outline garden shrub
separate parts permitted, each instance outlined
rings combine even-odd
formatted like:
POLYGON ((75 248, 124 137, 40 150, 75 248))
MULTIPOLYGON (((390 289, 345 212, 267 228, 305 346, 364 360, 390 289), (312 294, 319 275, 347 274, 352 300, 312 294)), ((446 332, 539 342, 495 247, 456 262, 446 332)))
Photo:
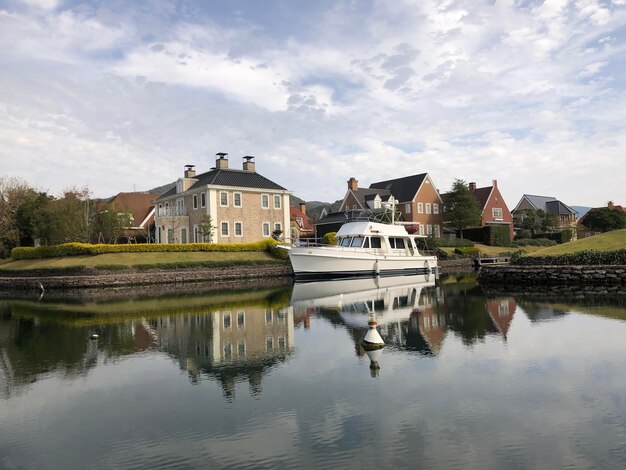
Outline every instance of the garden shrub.
POLYGON ((472 247, 458 247, 460 248, 455 248, 454 253, 460 255, 464 257, 472 257, 477 256, 480 254, 480 250, 478 248, 472 247))
POLYGON ((321 242, 322 244, 327 245, 336 245, 336 232, 328 232, 322 237, 321 242))
POLYGON ((473 247, 476 243, 472 241, 467 239, 440 239, 437 243, 437 247, 473 247))

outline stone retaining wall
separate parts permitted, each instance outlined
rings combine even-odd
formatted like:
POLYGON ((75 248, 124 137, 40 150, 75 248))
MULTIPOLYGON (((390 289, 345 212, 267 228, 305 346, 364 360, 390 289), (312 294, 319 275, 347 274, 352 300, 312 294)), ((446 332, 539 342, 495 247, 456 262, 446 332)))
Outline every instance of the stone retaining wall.
POLYGON ((446 260, 438 260, 438 265, 441 273, 462 272, 468 272, 474 270, 473 264, 473 260, 470 258, 460 258, 462 259, 446 260))
POLYGON ((281 264, 279 265, 248 265, 227 267, 178 269, 174 270, 153 270, 87 273, 78 275, 62 276, 0 277, 0 290, 7 291, 41 290, 41 285, 46 290, 114 287, 197 282, 219 282, 227 280, 241 280, 292 275, 292 270, 290 264, 281 264))
POLYGON ((574 266, 483 266, 479 272, 478 282, 482 284, 499 284, 538 285, 542 284, 549 285, 577 284, 596 285, 626 286, 626 266, 620 265, 574 266))

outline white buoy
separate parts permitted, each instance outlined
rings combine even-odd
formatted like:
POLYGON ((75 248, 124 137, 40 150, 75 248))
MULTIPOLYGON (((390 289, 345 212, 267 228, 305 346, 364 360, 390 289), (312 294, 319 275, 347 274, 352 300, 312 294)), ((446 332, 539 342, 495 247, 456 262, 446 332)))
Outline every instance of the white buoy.
POLYGON ((376 328, 377 327, 376 314, 372 313, 369 318, 368 325, 369 329, 364 338, 362 342, 362 346, 366 351, 371 350, 382 349, 385 345, 383 340, 376 328))
POLYGON ((89 337, 89 339, 93 340, 97 340, 99 339, 99 335, 97 334, 91 334, 89 337))
POLYGON ((370 369, 371 377, 374 378, 378 377, 380 369, 379 361, 382 354, 382 347, 381 349, 369 350, 365 352, 370 360, 370 369))

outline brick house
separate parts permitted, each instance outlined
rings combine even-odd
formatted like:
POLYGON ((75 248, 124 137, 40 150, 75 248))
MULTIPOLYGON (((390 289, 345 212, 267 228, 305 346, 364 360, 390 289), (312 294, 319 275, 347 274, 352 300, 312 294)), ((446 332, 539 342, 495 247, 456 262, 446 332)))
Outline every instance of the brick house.
MULTIPOLYGON (((594 231, 585 226, 585 217, 591 212, 599 208, 592 208, 582 217, 578 220, 576 229, 578 238, 584 238, 596 235, 603 232, 594 231)), ((612 209, 617 209, 626 212, 626 207, 619 205, 615 205, 612 201, 608 201, 607 208, 612 209)))
POLYGON ((108 210, 107 208, 113 208, 118 214, 127 216, 131 226, 124 227, 123 240, 118 239, 118 243, 124 241, 142 243, 149 242, 154 240, 154 221, 155 209, 154 204, 155 194, 136 192, 120 192, 115 196, 108 200, 99 200, 97 204, 97 211, 100 212, 108 210))
POLYGON ((292 240, 297 240, 301 238, 311 238, 315 237, 315 228, 312 224, 306 212, 306 205, 302 201, 297 208, 296 206, 290 206, 290 236, 292 240))
POLYGON ((493 179, 492 186, 477 188, 475 182, 470 182, 469 187, 478 202, 482 212, 482 217, 481 226, 494 225, 505 225, 509 227, 510 240, 514 238, 513 220, 512 215, 507 206, 500 192, 497 184, 497 180, 493 179))
POLYGON ((369 188, 359 188, 357 180, 352 176, 348 181, 348 188, 338 212, 353 210, 374 210, 379 209, 393 196, 396 201, 396 209, 402 216, 402 220, 406 222, 414 222, 413 228, 416 233, 441 237, 443 221, 443 203, 439 192, 427 173, 415 175, 372 183, 369 188))
POLYGON ((244 157, 243 170, 230 169, 227 154, 218 152, 215 167, 206 173, 196 174, 194 165, 187 165, 183 177, 177 180, 174 187, 156 200, 155 226, 156 226, 156 243, 184 243, 201 242, 224 243, 242 243, 259 241, 271 237, 276 230, 284 234, 290 225, 289 206, 289 191, 256 172, 254 157, 244 157), (205 216, 210 216, 213 228, 211 233, 203 233, 202 227, 205 216))

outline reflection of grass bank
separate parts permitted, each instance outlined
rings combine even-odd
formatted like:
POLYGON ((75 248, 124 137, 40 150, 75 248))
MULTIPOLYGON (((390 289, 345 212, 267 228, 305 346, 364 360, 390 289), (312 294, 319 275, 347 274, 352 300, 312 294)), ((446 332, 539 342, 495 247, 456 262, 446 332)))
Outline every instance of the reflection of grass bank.
POLYGON ((147 252, 143 253, 108 253, 91 256, 78 256, 22 260, 12 261, 0 264, 0 271, 4 272, 17 271, 30 271, 43 270, 48 271, 74 269, 79 270, 92 268, 102 270, 151 269, 172 269, 192 267, 222 267, 252 264, 284 264, 285 260, 278 260, 268 252, 147 252))
POLYGON ((187 296, 169 296, 116 302, 88 303, 81 304, 56 302, 44 303, 23 300, 5 301, 12 315, 21 318, 32 318, 36 316, 46 320, 72 327, 81 327, 95 325, 115 324, 139 318, 145 319, 174 314, 207 314, 217 310, 233 310, 253 307, 275 309, 288 306, 291 295, 291 287, 288 288, 214 292, 209 295, 187 296))

